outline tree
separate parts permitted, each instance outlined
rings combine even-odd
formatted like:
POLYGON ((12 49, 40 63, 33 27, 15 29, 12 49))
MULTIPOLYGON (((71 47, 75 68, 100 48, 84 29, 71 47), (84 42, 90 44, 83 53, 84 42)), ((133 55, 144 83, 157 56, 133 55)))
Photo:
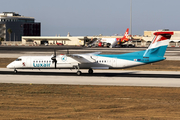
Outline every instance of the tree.
POLYGON ((4 41, 4 38, 2 37, 1 36, 0 41, 4 41))
POLYGON ((3 40, 4 42, 4 38, 2 36, 0 39, 0 43, 1 45, 3 40))
POLYGON ((9 41, 11 41, 11 36, 12 30, 10 28, 6 31, 9 33, 9 41))

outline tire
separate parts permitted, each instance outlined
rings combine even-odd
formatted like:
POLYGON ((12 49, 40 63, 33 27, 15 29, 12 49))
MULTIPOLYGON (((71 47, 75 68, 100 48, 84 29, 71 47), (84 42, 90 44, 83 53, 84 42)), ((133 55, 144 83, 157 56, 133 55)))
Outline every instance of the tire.
POLYGON ((93 74, 93 70, 91 69, 89 69, 88 72, 89 74, 93 74))
POLYGON ((81 71, 77 71, 77 75, 79 76, 83 73, 81 71))
POLYGON ((14 70, 14 72, 16 75, 18 71, 16 70, 14 70))

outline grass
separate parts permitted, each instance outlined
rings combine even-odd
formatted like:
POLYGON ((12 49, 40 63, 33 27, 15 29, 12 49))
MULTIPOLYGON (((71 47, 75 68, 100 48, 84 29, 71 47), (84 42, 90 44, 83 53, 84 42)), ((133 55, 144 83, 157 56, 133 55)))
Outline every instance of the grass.
POLYGON ((180 88, 167 88, 145 87, 133 87, 103 86, 85 86, 55 85, 33 85, 11 84, 0 84, 0 99, 1 97, 0 106, 0 113, 1 119, 12 119, 16 120, 33 119, 91 119, 120 120, 135 119, 139 120, 144 119, 156 119, 160 120, 171 119, 180 119, 180 88))
MULTIPOLYGON (((31 84, 27 85, 21 84, 0 84, 0 119, 23 120, 32 120, 30 119, 45 120, 45 119, 54 120, 64 119, 71 120, 73 119, 78 120, 82 119, 86 120, 90 119, 111 120, 172 120, 180 120, 180 88, 169 88, 147 87, 134 87, 112 86, 100 86, 60 85, 37 85, 31 84)), ((127 69, 140 70, 165 70, 180 71, 180 61, 168 61, 166 60, 161 62, 130 68, 127 69)), ((0 67, 4 67, 15 59, 13 58, 0 58, 0 67)))
POLYGON ((15 60, 17 59, 15 58, 0 58, 0 68, 4 68, 10 63, 15 60))

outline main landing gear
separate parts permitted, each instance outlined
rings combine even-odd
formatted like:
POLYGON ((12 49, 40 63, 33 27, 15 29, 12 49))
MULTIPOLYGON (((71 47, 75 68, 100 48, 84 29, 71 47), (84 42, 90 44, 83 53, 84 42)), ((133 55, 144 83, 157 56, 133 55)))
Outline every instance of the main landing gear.
MULTIPOLYGON (((77 75, 80 76, 82 73, 79 68, 79 66, 74 66, 74 67, 77 71, 77 75)), ((93 69, 90 68, 88 71, 89 74, 93 74, 93 69)))
POLYGON ((18 72, 15 68, 14 71, 15 74, 18 72))
POLYGON ((81 71, 77 71, 77 75, 79 76, 83 73, 81 71))
POLYGON ((82 73, 79 68, 79 65, 73 67, 77 70, 77 74, 79 77, 82 73))
POLYGON ((90 68, 88 71, 89 74, 93 74, 93 70, 90 68))

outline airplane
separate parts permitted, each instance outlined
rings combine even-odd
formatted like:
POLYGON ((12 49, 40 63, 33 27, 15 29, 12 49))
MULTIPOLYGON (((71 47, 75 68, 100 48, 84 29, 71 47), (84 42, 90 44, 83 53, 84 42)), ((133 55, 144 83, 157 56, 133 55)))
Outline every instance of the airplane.
POLYGON ((127 29, 123 37, 123 39, 122 37, 119 41, 119 43, 123 43, 128 41, 129 40, 128 37, 129 32, 129 28, 127 28, 127 29))
POLYGON ((102 47, 103 43, 106 43, 108 47, 114 48, 112 47, 114 47, 118 44, 121 45, 121 44, 126 42, 130 39, 128 39, 129 28, 127 28, 127 29, 123 37, 124 38, 102 38, 100 43, 97 45, 100 47, 102 47))
POLYGON ((165 53, 171 37, 174 33, 170 31, 160 31, 154 33, 155 36, 152 41, 150 45, 146 50, 135 52, 123 54, 100 54, 100 52, 81 54, 66 54, 56 55, 56 53, 54 50, 54 55, 50 56, 23 56, 18 58, 14 61, 7 65, 7 68, 12 69, 14 69, 14 73, 18 73, 17 69, 76 69, 77 71, 77 75, 81 75, 83 73, 79 70, 82 69, 89 69, 87 73, 92 74, 94 69, 120 69, 132 67, 151 63, 161 61, 166 59, 164 56, 165 53))
POLYGON ((87 46, 89 47, 93 47, 91 46, 100 47, 104 47, 104 46, 113 48, 116 47, 117 44, 121 45, 121 44, 126 42, 130 39, 128 39, 129 28, 127 28, 127 29, 123 37, 124 38, 99 38, 94 41, 92 40, 91 39, 92 43, 87 46))

